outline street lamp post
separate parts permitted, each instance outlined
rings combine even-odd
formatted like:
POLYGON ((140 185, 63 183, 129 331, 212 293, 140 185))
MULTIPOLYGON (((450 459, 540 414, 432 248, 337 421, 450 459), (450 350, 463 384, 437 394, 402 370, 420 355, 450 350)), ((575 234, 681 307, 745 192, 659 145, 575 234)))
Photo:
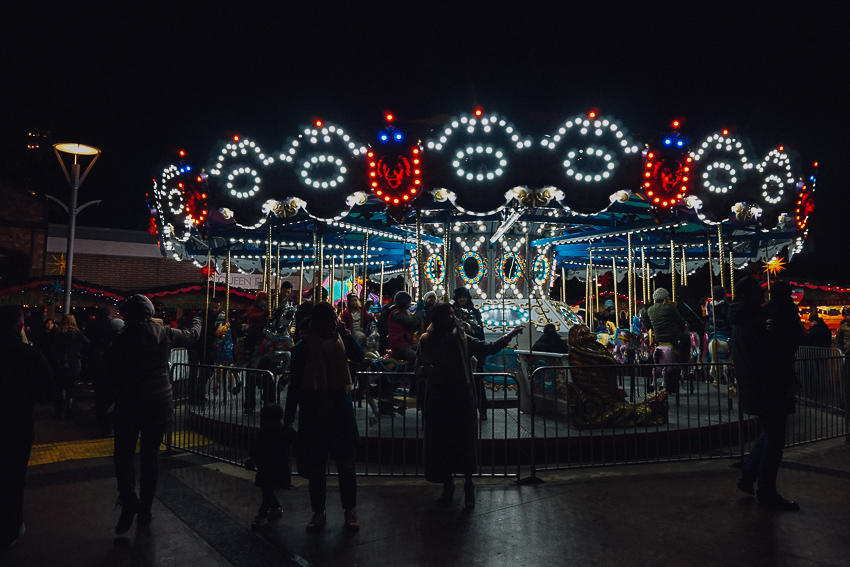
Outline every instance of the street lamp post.
POLYGON ((98 148, 77 143, 60 143, 53 146, 56 155, 65 176, 72 190, 70 207, 54 196, 47 195, 47 197, 60 205, 69 215, 69 226, 66 251, 64 301, 63 308, 63 314, 69 314, 71 306, 72 274, 76 220, 76 215, 90 205, 99 204, 100 200, 89 201, 81 206, 77 206, 79 188, 97 160, 101 152, 98 148), (73 155, 74 159, 70 174, 62 158, 60 152, 73 155), (81 166, 77 158, 82 155, 87 156, 94 156, 81 175, 81 166))

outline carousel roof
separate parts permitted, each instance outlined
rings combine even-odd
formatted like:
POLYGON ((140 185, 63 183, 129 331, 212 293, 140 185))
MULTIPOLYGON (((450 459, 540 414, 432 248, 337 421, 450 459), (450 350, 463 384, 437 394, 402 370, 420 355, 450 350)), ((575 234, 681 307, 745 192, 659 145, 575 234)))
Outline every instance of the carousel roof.
POLYGON ((502 115, 477 109, 429 125, 401 123, 389 113, 371 140, 357 136, 341 126, 317 120, 273 150, 264 150, 257 141, 237 136, 216 145, 209 164, 193 165, 184 158, 164 168, 149 195, 151 230, 158 235, 162 253, 203 266, 209 253, 221 266, 229 249, 232 263, 243 272, 261 268, 269 244, 283 272, 317 263, 320 247, 327 266, 331 260, 347 269, 363 266, 364 234, 369 234, 367 266, 371 274, 383 268, 387 276, 406 270, 419 241, 426 255, 443 254, 447 239, 463 253, 484 253, 492 245, 520 257, 544 256, 547 260, 533 269, 552 272, 562 267, 580 276, 591 257, 602 266, 627 259, 629 247, 647 261, 650 270, 669 271, 672 254, 691 271, 721 252, 737 264, 774 257, 784 249, 789 256, 801 251, 814 205, 815 173, 805 172, 792 152, 781 145, 757 152, 745 138, 722 128, 692 142, 676 120, 664 135, 641 139, 612 117, 594 111, 572 116, 531 137, 502 115))

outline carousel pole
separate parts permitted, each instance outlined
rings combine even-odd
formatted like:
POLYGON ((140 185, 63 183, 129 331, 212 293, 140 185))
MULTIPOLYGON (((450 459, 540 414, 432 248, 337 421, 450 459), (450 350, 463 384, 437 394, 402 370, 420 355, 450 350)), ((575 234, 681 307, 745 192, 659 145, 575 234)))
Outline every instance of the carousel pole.
MULTIPOLYGON (((589 247, 589 279, 588 284, 590 304, 590 309, 593 310, 595 305, 594 298, 594 293, 593 282, 594 270, 592 250, 592 242, 589 247)), ((595 317, 595 311, 594 314, 595 317)))
POLYGON ((768 301, 772 300, 771 299, 771 290, 770 273, 770 269, 766 270, 767 279, 767 283, 768 301))
POLYGON ((618 288, 617 275, 616 258, 612 256, 612 268, 613 284, 614 298, 615 320, 615 327, 619 328, 619 317, 618 288))
POLYGON ((280 282, 280 243, 278 243, 277 248, 276 262, 275 285, 275 298, 274 303, 275 311, 279 306, 280 282))
POLYGON ((324 236, 322 232, 319 236, 319 245, 318 252, 319 256, 318 269, 318 282, 317 280, 318 292, 317 303, 324 301, 323 296, 324 258, 324 236))
POLYGON ((563 265, 561 268, 561 302, 564 303, 566 302, 565 275, 565 269, 563 265))
POLYGON ((589 322, 590 306, 590 269, 589 264, 586 264, 585 269, 585 310, 585 324, 590 328, 589 322))
POLYGON ((316 277, 316 270, 318 266, 318 255, 317 248, 318 236, 314 227, 313 236, 313 246, 312 250, 313 254, 313 260, 312 283, 312 302, 315 306, 316 300, 316 287, 315 283, 316 277))
POLYGON ((225 294, 225 312, 228 323, 229 321, 230 300, 231 264, 231 251, 229 247, 227 251, 226 268, 225 281, 226 287, 225 294))
POLYGON ((210 275, 211 255, 211 248, 207 240, 208 246, 207 271, 206 275, 207 277, 206 286, 205 301, 204 320, 203 333, 202 362, 206 361, 207 330, 209 323, 209 314, 210 292, 209 279, 210 275))
POLYGON ((330 290, 329 291, 330 302, 335 309, 335 257, 332 255, 331 260, 329 283, 330 290))
POLYGON ((600 313, 599 304, 599 287, 598 268, 596 268, 594 272, 594 279, 595 297, 594 308, 596 313, 600 313))
POLYGON ((710 236, 707 240, 707 251, 709 274, 709 280, 710 290, 709 296, 713 298, 713 286, 714 288, 713 279, 714 275, 713 270, 711 250, 711 243, 710 236))
POLYGON ((418 282, 417 291, 417 300, 423 299, 424 291, 424 279, 422 259, 422 243, 421 238, 422 230, 421 211, 417 211, 416 222, 416 274, 418 282))
POLYGON ((368 263, 369 236, 366 232, 364 235, 363 252, 363 279, 361 308, 362 310, 361 321, 361 325, 365 325, 366 312, 366 301, 368 297, 367 277, 368 271, 368 263))
POLYGON ((729 264, 730 286, 731 298, 734 302, 735 298, 735 290, 734 273, 733 252, 731 249, 729 252, 729 264))
POLYGON ((383 261, 381 263, 381 267, 379 287, 379 307, 383 308, 383 291, 384 277, 385 265, 383 261))
POLYGON ((648 282, 647 277, 648 273, 646 261, 645 250, 645 246, 641 246, 641 277, 642 299, 644 306, 646 305, 647 301, 648 282))
POLYGON ((304 260, 302 255, 300 264, 299 277, 299 295, 298 299, 297 304, 300 305, 303 299, 303 284, 304 260))
POLYGON ((682 247, 682 260, 681 264, 682 280, 682 285, 687 286, 688 284, 687 277, 688 279, 687 267, 686 250, 684 244, 682 247))
POLYGON ((631 232, 626 235, 626 243, 628 246, 628 264, 626 264, 626 282, 629 292, 629 326, 631 329, 632 317, 634 314, 632 307, 632 300, 637 299, 632 293, 634 286, 634 269, 632 265, 634 258, 632 255, 632 234, 631 232))
POLYGON ((671 293, 674 304, 676 301, 676 270, 675 263, 676 265, 674 238, 671 235, 670 248, 670 253, 671 287, 671 293))
POLYGON ((725 276, 724 261, 725 259, 724 244, 721 226, 723 225, 719 223, 717 227, 718 241, 718 252, 720 272, 720 285, 725 288, 725 276))

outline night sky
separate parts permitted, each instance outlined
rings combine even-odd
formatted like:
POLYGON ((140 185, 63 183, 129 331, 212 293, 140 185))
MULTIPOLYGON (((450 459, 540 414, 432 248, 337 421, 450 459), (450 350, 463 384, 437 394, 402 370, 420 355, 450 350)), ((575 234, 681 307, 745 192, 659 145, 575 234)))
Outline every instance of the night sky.
POLYGON ((203 12, 152 11, 134 14, 33 13, 6 18, 0 43, 3 77, 2 142, 7 172, 37 167, 46 190, 65 197, 67 189, 54 157, 30 163, 21 158, 28 129, 50 130, 53 141, 74 140, 101 147, 103 155, 81 190, 81 200, 104 198, 104 205, 84 211, 80 224, 144 229, 148 218, 143 198, 158 170, 185 147, 193 164, 206 165, 217 141, 236 133, 258 140, 265 147, 278 149, 301 124, 318 117, 344 125, 355 133, 372 134, 386 108, 409 120, 426 120, 483 106, 509 116, 524 132, 537 136, 568 116, 595 106, 619 119, 642 141, 650 141, 676 117, 685 117, 684 131, 696 139, 727 126, 754 142, 754 159, 780 143, 797 152, 796 173, 806 172, 799 166, 817 159, 821 165, 816 196, 819 209, 807 252, 796 262, 795 272, 814 280, 849 283, 845 164, 850 149, 846 133, 850 90, 850 26, 835 2, 813 11, 778 11, 773 3, 749 12, 738 3, 728 9, 678 7, 675 13, 645 3, 630 11, 598 2, 593 10, 500 12, 493 3, 465 10, 452 6, 418 15, 398 3, 386 12, 367 2, 336 10, 328 3, 323 13, 219 10, 209 3, 203 12))

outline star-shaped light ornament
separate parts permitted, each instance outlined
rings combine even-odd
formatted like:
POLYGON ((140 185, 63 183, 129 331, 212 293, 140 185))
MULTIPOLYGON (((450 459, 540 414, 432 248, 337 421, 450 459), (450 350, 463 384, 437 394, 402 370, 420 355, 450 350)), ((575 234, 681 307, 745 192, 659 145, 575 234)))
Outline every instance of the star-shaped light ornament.
POLYGON ((765 263, 764 271, 774 276, 786 269, 786 263, 784 257, 775 257, 765 263))

